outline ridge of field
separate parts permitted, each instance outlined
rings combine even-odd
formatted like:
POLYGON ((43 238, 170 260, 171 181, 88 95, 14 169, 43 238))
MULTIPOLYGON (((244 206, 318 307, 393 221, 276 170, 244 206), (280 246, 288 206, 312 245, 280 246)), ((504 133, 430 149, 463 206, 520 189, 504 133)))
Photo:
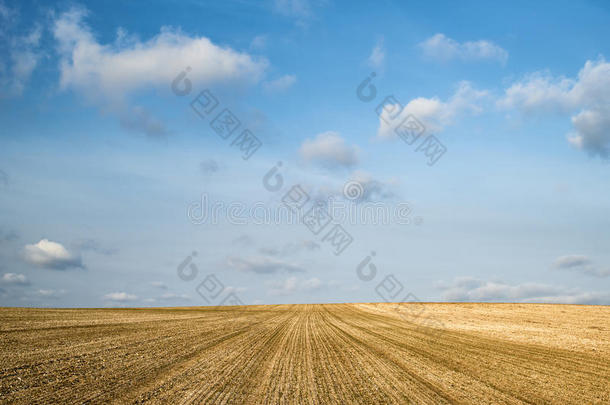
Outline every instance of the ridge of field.
POLYGON ((328 304, 120 309, 58 309, 0 308, 0 403, 215 403, 266 404, 289 403, 435 404, 446 403, 505 403, 610 404, 610 307, 573 305, 449 303, 404 304, 364 303, 360 304, 328 304))

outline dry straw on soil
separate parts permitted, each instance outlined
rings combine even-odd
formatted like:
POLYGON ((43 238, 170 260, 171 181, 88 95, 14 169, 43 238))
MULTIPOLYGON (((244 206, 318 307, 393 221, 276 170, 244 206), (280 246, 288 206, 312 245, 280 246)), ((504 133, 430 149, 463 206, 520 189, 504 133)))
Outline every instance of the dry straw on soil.
POLYGON ((610 404, 610 307, 520 304, 426 304, 425 314, 444 326, 442 331, 405 320, 391 304, 339 304, 335 305, 298 305, 198 308, 76 310, 0 308, 0 403, 209 403, 246 404, 306 403, 311 404, 342 403, 438 404, 443 403, 539 403, 610 404))

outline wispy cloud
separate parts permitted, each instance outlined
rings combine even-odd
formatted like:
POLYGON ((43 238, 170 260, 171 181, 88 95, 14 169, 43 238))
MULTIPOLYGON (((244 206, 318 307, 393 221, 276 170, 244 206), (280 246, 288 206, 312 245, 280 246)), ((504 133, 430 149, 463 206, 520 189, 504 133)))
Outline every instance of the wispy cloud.
POLYGON ((169 289, 168 288, 168 287, 164 282, 158 281, 153 281, 150 283, 153 287, 165 290, 169 289))
POLYGON ((263 90, 268 93, 276 93, 285 91, 296 83, 296 75, 284 75, 274 80, 268 81, 262 83, 263 90))
POLYGON ((610 268, 602 269, 595 266, 589 257, 582 255, 567 255, 559 257, 554 261, 553 266, 556 269, 567 270, 580 273, 585 275, 603 278, 604 277, 610 277, 610 268))
POLYGON ((116 248, 106 247, 102 245, 102 243, 94 239, 90 238, 88 239, 82 239, 75 242, 72 245, 76 250, 81 251, 87 251, 94 252, 100 254, 109 256, 118 253, 118 249, 116 248))
POLYGON ((35 292, 36 297, 37 296, 43 298, 55 299, 59 299, 60 298, 66 294, 66 290, 60 289, 62 290, 44 289, 40 289, 35 292))
POLYGON ((274 295, 290 295, 298 291, 311 291, 318 290, 324 287, 323 281, 315 277, 301 280, 296 277, 290 277, 286 279, 278 281, 271 281, 267 283, 269 290, 269 294, 274 295))
POLYGON ((10 273, 4 273, 0 279, 0 284, 7 285, 17 285, 22 286, 29 285, 30 283, 26 276, 24 274, 10 273))
POLYGON ((103 298, 104 300, 118 302, 128 302, 137 300, 139 298, 135 295, 126 293, 127 292, 114 292, 104 295, 103 298))
POLYGON ((201 172, 205 175, 209 175, 217 172, 221 169, 218 163, 215 159, 210 158, 204 160, 200 162, 200 168, 201 172))
POLYGON ((291 256, 299 253, 303 251, 312 251, 319 250, 321 246, 317 242, 310 240, 300 242, 296 243, 289 243, 284 245, 280 247, 263 247, 259 249, 259 252, 265 255, 270 256, 291 256))
POLYGON ((18 96, 22 94, 33 72, 38 65, 43 56, 43 52, 40 48, 40 43, 42 32, 42 28, 38 25, 34 25, 24 34, 17 30, 15 22, 19 19, 19 14, 17 10, 7 6, 2 2, 0 5, 0 49, 4 48, 7 53, 7 58, 0 61, 0 97, 18 96))
POLYGON ((610 304, 610 293, 604 292, 584 292, 577 289, 532 282, 517 284, 513 284, 497 281, 487 281, 470 277, 459 277, 448 283, 439 283, 438 287, 443 290, 442 299, 447 301, 458 302, 524 302, 578 304, 605 305, 610 304))
POLYGON ((499 62, 504 65, 508 58, 508 53, 505 49, 490 41, 486 40, 468 41, 461 43, 448 37, 441 33, 437 33, 419 44, 425 56, 432 59, 443 61, 447 61, 456 59, 464 61, 477 61, 490 60, 499 62))
POLYGON ((383 69, 385 62, 385 57, 384 40, 382 36, 376 44, 372 50, 370 55, 367 60, 369 66, 374 69, 379 70, 383 69))
POLYGON ((227 266, 238 271, 249 272, 260 274, 292 273, 305 272, 305 269, 297 265, 281 260, 275 258, 260 256, 262 257, 254 257, 245 259, 237 257, 229 257, 227 260, 227 266))

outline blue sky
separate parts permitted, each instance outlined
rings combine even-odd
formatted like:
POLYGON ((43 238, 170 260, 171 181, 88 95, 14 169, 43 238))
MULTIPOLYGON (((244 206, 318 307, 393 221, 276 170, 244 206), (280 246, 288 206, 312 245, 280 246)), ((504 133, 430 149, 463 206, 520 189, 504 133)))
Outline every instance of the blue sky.
POLYGON ((356 2, 281 0, 255 3, 237 1, 215 2, 0 2, 0 305, 77 307, 211 305, 239 302, 256 304, 401 300, 408 292, 425 301, 499 301, 610 304, 610 255, 607 248, 609 223, 610 79, 609 6, 603 1, 515 3, 466 2, 458 8, 448 2, 356 2), (335 204, 332 223, 315 235, 304 223, 262 221, 262 213, 288 212, 281 199, 297 184, 310 198, 303 213, 316 201, 335 204), (211 127, 211 121, 226 107, 241 124, 225 141, 211 127), (379 208, 392 218, 383 224, 340 217, 340 206, 360 212, 379 208), (206 88, 219 105, 202 119, 190 105, 206 88), (261 145, 245 160, 236 144, 246 128, 261 145), (278 163, 283 185, 277 192, 262 179, 278 163), (367 101, 356 89, 374 72, 375 97, 367 101), (216 222, 202 220, 206 203, 224 207, 216 222), (415 122, 412 145, 397 135, 396 127, 415 122), (333 247, 330 228, 343 231, 351 243, 333 247), (195 265, 198 273, 189 281, 176 268, 186 261, 195 265), (186 70, 190 90, 181 95, 171 88, 187 89, 179 75, 186 70), (358 267, 371 270, 376 269, 371 280, 359 278, 358 267), (424 151, 446 152, 426 157, 424 151), (345 194, 348 184, 357 195, 345 194), (391 282, 402 286, 388 292, 391 282))

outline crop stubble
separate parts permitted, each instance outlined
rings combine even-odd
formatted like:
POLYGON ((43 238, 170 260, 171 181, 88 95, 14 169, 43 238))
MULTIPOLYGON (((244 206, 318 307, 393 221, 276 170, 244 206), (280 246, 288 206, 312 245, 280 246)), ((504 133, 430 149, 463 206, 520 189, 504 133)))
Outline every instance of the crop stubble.
POLYGON ((610 403, 610 307, 522 304, 424 304, 424 316, 434 318, 443 330, 427 327, 401 316, 393 304, 321 304, 261 306, 128 309, 44 309, 0 308, 0 403, 303 403, 386 403, 390 404, 489 403, 610 403))

